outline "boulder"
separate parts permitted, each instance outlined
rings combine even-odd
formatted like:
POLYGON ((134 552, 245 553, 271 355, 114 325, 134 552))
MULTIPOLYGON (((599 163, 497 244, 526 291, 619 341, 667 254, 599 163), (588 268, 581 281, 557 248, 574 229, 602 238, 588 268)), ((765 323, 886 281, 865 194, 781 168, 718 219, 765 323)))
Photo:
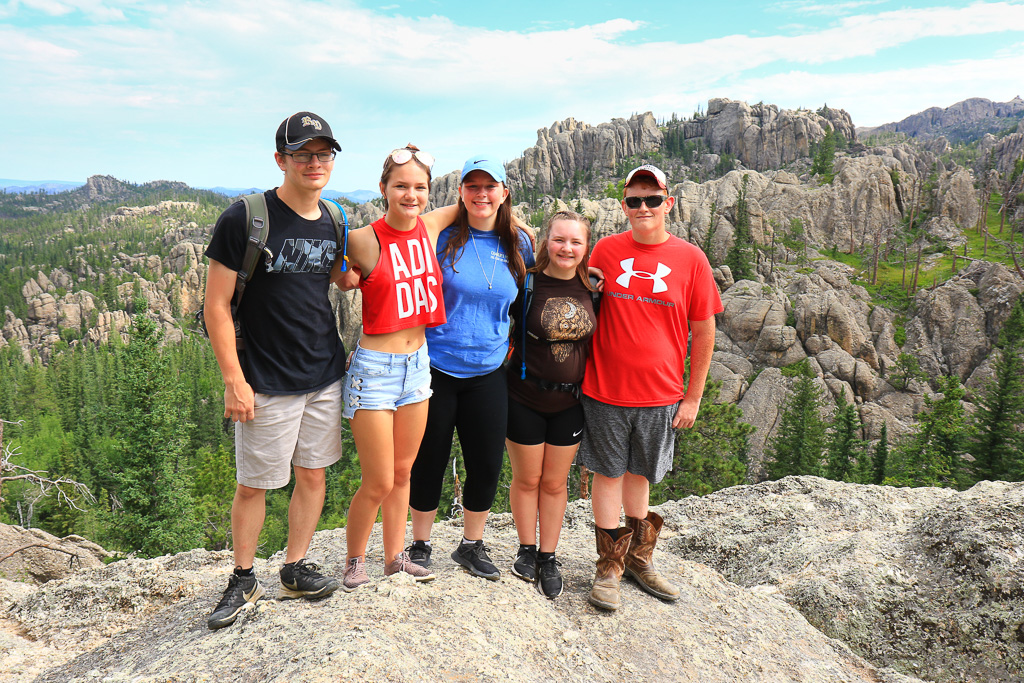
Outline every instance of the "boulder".
POLYGON ((847 297, 834 290, 829 289, 824 291, 798 294, 794 297, 795 325, 801 339, 805 340, 816 335, 827 336, 848 354, 865 361, 873 368, 878 368, 878 357, 869 333, 865 332, 867 325, 855 312, 858 307, 847 297))
POLYGON ((922 369, 931 379, 942 375, 955 375, 963 382, 990 351, 991 344, 986 334, 987 317, 971 291, 974 282, 961 278, 953 278, 931 291, 923 290, 916 295, 917 315, 906 324, 907 342, 905 346, 919 359, 922 369))
POLYGON ((782 480, 728 489, 700 498, 692 497, 664 505, 661 513, 677 533, 663 544, 689 559, 710 565, 741 586, 774 588, 826 634, 843 641, 867 659, 932 680, 1020 680, 1024 675, 1021 641, 1024 636, 1024 561, 1024 483, 981 482, 963 493, 948 489, 875 487, 841 483, 812 477, 789 477, 782 480))
POLYGON ((62 539, 39 529, 29 529, 0 523, 0 577, 10 580, 24 581, 39 584, 72 576, 86 569, 103 567, 105 560, 113 556, 101 547, 79 536, 68 536, 62 539))

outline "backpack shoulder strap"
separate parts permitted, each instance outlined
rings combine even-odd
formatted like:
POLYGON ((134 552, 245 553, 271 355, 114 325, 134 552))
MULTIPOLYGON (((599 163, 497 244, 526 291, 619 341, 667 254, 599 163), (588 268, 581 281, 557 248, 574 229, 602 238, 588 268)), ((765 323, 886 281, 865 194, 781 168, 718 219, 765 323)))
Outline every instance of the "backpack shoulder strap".
POLYGON ((335 228, 337 244, 336 259, 339 253, 342 260, 340 267, 341 271, 348 271, 347 243, 349 227, 346 213, 343 206, 338 202, 332 199, 321 200, 321 203, 327 211, 331 218, 335 228))
POLYGON ((262 192, 257 194, 244 195, 240 198, 246 208, 246 222, 248 233, 246 248, 241 269, 238 271, 235 286, 235 304, 240 303, 247 283, 252 277, 259 262, 260 257, 264 250, 269 232, 268 210, 265 196, 262 192))
POLYGON ((590 275, 589 278, 592 288, 590 292, 595 315, 598 315, 600 306, 602 293, 597 289, 598 279, 595 275, 590 275))
POLYGON ((521 380, 526 380, 526 361, 525 354, 527 330, 527 315, 531 306, 534 289, 534 273, 528 271, 525 275, 523 290, 523 301, 522 314, 520 319, 522 344, 520 348, 521 364, 521 380))

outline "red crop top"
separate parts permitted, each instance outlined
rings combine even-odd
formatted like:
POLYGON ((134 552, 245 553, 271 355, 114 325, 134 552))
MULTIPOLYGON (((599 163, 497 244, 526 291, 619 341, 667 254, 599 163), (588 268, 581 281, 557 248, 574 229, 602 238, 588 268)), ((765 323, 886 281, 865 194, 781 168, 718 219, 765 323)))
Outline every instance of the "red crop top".
POLYGON ((446 316, 441 288, 442 275, 424 223, 418 217, 415 228, 409 231, 400 231, 390 227, 383 217, 371 224, 380 246, 380 258, 370 274, 361 282, 363 331, 368 334, 382 334, 423 325, 431 327, 446 323, 446 316))

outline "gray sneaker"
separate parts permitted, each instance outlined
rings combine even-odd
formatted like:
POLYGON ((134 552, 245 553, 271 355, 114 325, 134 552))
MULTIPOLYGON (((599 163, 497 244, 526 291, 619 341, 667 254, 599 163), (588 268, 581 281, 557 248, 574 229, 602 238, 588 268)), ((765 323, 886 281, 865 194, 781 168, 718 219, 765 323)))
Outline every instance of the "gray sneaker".
POLYGON ((397 555, 395 559, 386 566, 384 572, 386 576, 389 576, 401 572, 409 574, 418 582, 425 582, 434 579, 435 575, 432 571, 412 562, 408 552, 402 552, 397 555))
POLYGON ((282 599, 288 599, 303 598, 309 600, 316 600, 328 597, 340 586, 336 578, 325 576, 319 572, 320 568, 317 564, 307 561, 303 558, 290 565, 286 564, 280 571, 280 579, 282 586, 278 596, 282 599))
POLYGON ((241 611, 248 608, 265 595, 265 590, 254 575, 250 577, 240 577, 232 573, 229 578, 228 586, 224 592, 221 599, 208 619, 208 626, 211 630, 225 627, 233 623, 241 611))
POLYGON ((431 563, 432 546, 421 540, 414 540, 412 544, 406 548, 412 562, 424 568, 429 567, 431 563))
POLYGON ((471 543, 462 543, 452 552, 451 557, 455 562, 464 567, 473 575, 491 580, 499 580, 500 572, 491 561, 487 553, 489 549, 484 546, 482 539, 471 543))
POLYGON ((371 582, 365 568, 364 556, 349 559, 343 578, 343 588, 346 592, 350 592, 361 586, 371 582))
POLYGON ((523 580, 530 582, 534 582, 536 578, 537 547, 535 544, 525 545, 521 544, 512 567, 512 573, 523 580))

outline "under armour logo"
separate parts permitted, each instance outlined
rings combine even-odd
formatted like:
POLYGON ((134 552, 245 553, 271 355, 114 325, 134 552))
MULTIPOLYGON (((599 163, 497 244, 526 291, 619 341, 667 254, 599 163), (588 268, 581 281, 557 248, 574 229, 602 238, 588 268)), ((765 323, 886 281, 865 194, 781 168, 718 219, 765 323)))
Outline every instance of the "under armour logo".
POLYGON ((314 129, 318 131, 322 129, 322 125, 320 121, 312 118, 308 116, 304 116, 301 120, 302 127, 310 126, 314 127, 314 129))
POLYGON ((643 271, 637 271, 633 269, 634 259, 630 258, 620 261, 620 267, 625 271, 616 278, 616 283, 624 288, 628 288, 630 284, 631 278, 635 276, 641 279, 647 279, 653 281, 652 293, 656 293, 667 291, 668 287, 663 279, 673 271, 667 266, 659 262, 655 273, 643 271))

